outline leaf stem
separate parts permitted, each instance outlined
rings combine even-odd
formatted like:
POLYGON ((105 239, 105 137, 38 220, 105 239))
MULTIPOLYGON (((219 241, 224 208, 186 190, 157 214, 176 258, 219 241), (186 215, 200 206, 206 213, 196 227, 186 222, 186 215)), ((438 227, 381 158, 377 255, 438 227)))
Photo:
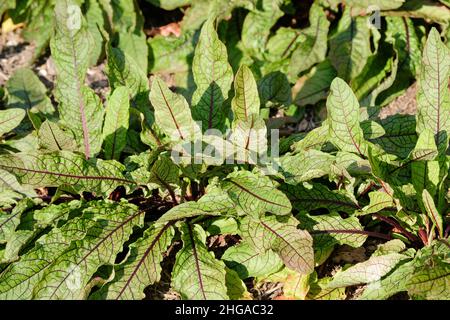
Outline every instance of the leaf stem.
POLYGON ((410 241, 415 242, 419 241, 419 238, 418 238, 408 231, 403 227, 396 221, 387 217, 385 217, 379 214, 375 213, 372 215, 379 220, 380 220, 386 223, 399 230, 400 232, 401 233, 410 240, 410 241))

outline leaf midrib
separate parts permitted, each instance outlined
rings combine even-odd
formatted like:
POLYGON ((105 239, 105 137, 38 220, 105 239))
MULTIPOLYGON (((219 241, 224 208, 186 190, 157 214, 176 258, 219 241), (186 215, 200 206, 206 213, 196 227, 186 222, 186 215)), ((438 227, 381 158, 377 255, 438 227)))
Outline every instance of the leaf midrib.
MULTIPOLYGON (((122 229, 125 225, 129 223, 137 217, 142 214, 145 214, 145 211, 139 211, 139 212, 133 215, 125 220, 120 222, 118 226, 117 226, 112 230, 95 245, 92 249, 88 249, 88 252, 80 259, 81 260, 74 265, 78 267, 81 263, 87 259, 87 257, 97 250, 102 243, 103 243, 115 233, 118 231, 116 230, 122 229)), ((66 276, 60 281, 58 285, 50 296, 49 299, 50 299, 55 295, 59 288, 66 280, 72 273, 73 272, 68 272, 66 276)))
POLYGON ((108 176, 100 176, 78 175, 65 173, 55 172, 44 170, 40 170, 24 168, 12 166, 0 165, 0 168, 8 169, 41 174, 47 175, 51 175, 63 177, 74 178, 84 180, 108 180, 122 182, 131 183, 135 183, 132 181, 127 179, 108 176))
POLYGON ((234 181, 233 180, 229 180, 230 182, 247 193, 260 200, 264 202, 282 207, 287 208, 289 208, 290 207, 265 199, 258 195, 252 192, 245 187, 234 181))

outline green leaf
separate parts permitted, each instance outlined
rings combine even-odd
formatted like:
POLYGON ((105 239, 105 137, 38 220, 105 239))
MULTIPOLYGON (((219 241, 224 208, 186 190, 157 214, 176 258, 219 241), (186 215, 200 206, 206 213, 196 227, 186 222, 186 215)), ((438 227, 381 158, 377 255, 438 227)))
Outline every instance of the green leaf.
POLYGON ((116 256, 122 249, 123 244, 127 241, 132 232, 134 226, 139 226, 143 224, 144 212, 138 210, 134 205, 103 202, 99 207, 90 208, 84 210, 84 215, 90 215, 90 219, 94 219, 95 223, 92 227, 88 229, 84 238, 79 240, 73 241, 67 249, 58 256, 56 256, 50 266, 45 269, 39 282, 34 289, 34 298, 39 299, 76 299, 85 298, 87 294, 85 288, 91 277, 101 265, 114 263, 116 256))
POLYGON ((302 152, 306 150, 313 149, 320 150, 324 144, 328 141, 328 136, 329 126, 327 122, 323 122, 322 125, 312 130, 305 135, 303 139, 293 144, 291 148, 296 152, 302 152))
POLYGON ((356 202, 344 192, 339 190, 329 190, 326 186, 319 183, 313 183, 310 185, 298 184, 294 186, 288 185, 282 185, 281 190, 286 193, 296 209, 309 211, 321 208, 328 209, 329 212, 338 211, 346 212, 351 214, 361 207, 356 202))
POLYGON ((379 10, 391 10, 396 9, 402 6, 405 1, 406 0, 351 0, 346 3, 350 6, 356 8, 366 9, 366 10, 371 6, 375 6, 379 10))
POLYGON ((270 29, 283 14, 282 10, 278 7, 282 4, 282 0, 262 0, 256 8, 256 9, 249 12, 245 18, 242 28, 242 43, 246 51, 251 55, 260 56, 264 49, 267 39, 270 34, 270 29))
POLYGON ((241 299, 241 298, 250 296, 250 295, 247 290, 245 283, 239 278, 239 276, 236 271, 232 270, 233 269, 226 268, 226 280, 227 294, 231 300, 236 300, 241 299))
POLYGON ((6 133, 7 133, 17 127, 25 117, 26 113, 23 109, 8 109, 6 110, 0 110, 0 136, 6 133))
POLYGON ((440 238, 443 238, 444 231, 443 228, 443 221, 442 217, 436 208, 434 201, 432 197, 429 192, 425 189, 422 192, 422 198, 424 206, 429 217, 432 221, 434 226, 436 227, 440 238))
POLYGON ((77 200, 72 201, 59 204, 52 204, 41 209, 33 211, 33 218, 36 222, 36 226, 41 228, 49 226, 60 226, 66 222, 69 218, 72 219, 82 214, 82 210, 88 206, 88 203, 77 200))
POLYGON ((87 230, 94 222, 86 217, 72 219, 66 224, 60 228, 52 229, 49 233, 38 239, 34 248, 22 256, 20 260, 10 265, 0 276, 0 298, 7 300, 20 299, 25 300, 33 298, 33 290, 42 277, 44 272, 56 259, 60 255, 68 248, 72 242, 83 238, 86 234, 87 230))
POLYGON ((231 105, 234 117, 233 121, 235 124, 240 120, 244 121, 248 121, 253 116, 259 115, 260 101, 256 82, 250 69, 245 65, 241 65, 235 77, 234 83, 235 95, 232 100, 231 105))
POLYGON ((431 267, 425 268, 421 268, 415 272, 410 278, 406 286, 408 293, 414 297, 430 300, 448 300, 450 296, 448 289, 450 282, 450 267, 448 263, 444 261, 433 258, 431 258, 431 267))
POLYGON ((386 255, 372 257, 368 260, 357 264, 343 271, 339 272, 334 276, 332 281, 328 284, 328 288, 345 287, 358 284, 374 282, 379 280, 388 273, 400 262, 408 257, 402 254, 396 253, 391 253, 386 255))
POLYGON ((307 231, 296 229, 299 223, 294 217, 288 217, 283 219, 277 220, 277 216, 263 216, 257 219, 247 216, 241 220, 240 227, 243 239, 248 243, 258 252, 266 252, 269 250, 276 252, 287 267, 302 274, 308 274, 312 272, 314 267, 314 259, 312 245, 312 238, 307 231))
POLYGON ((252 115, 246 120, 238 120, 233 122, 234 126, 231 137, 229 139, 233 143, 234 159, 239 163, 241 162, 255 164, 265 160, 267 149, 267 130, 264 119, 256 115, 252 115))
POLYGON ((376 251, 371 255, 374 256, 378 256, 385 255, 391 253, 399 253, 406 250, 406 246, 404 242, 398 239, 394 239, 382 244, 378 245, 376 251))
POLYGON ((118 42, 118 47, 130 57, 130 60, 133 60, 144 73, 147 74, 148 62, 148 49, 146 41, 146 36, 143 31, 144 23, 144 17, 143 17, 139 7, 135 1, 121 0, 116 0, 111 2, 114 13, 113 18, 114 29, 118 32, 116 34, 118 42))
POLYGON ((291 88, 287 78, 283 73, 279 72, 272 72, 262 77, 258 82, 258 89, 261 106, 265 106, 270 107, 274 105, 276 106, 281 105, 286 107, 290 105, 291 101, 291 88))
POLYGON ((386 17, 388 38, 387 41, 392 42, 399 56, 399 69, 409 69, 412 75, 416 75, 416 72, 419 71, 421 60, 421 46, 415 30, 414 25, 411 19, 403 17, 386 17))
POLYGON ((34 205, 33 201, 29 199, 24 199, 19 202, 14 208, 11 213, 8 213, 0 211, 0 243, 4 243, 8 242, 13 235, 16 229, 19 225, 21 221, 21 215, 26 211, 33 207, 34 205))
POLYGON ((329 119, 329 132, 331 142, 341 150, 351 152, 358 154, 363 158, 366 153, 366 148, 362 130, 359 123, 359 117, 360 111, 358 102, 350 87, 340 78, 333 79, 331 86, 331 92, 327 100, 327 111, 329 119))
POLYGON ((148 98, 149 90, 149 85, 145 71, 125 52, 119 48, 112 47, 111 43, 108 42, 106 46, 107 59, 106 70, 107 77, 112 90, 122 86, 128 87, 130 97, 132 98, 132 106, 135 106, 148 117, 149 110, 150 110, 148 98))
POLYGON ((179 167, 175 164, 173 162, 170 158, 164 155, 160 155, 151 168, 150 173, 149 181, 157 184, 166 190, 171 191, 174 184, 175 188, 179 183, 179 167))
POLYGON ((413 260, 402 264, 383 278, 368 285, 359 299, 364 300, 386 299, 399 292, 406 291, 413 297, 424 299, 448 299, 448 290, 450 270, 447 260, 449 251, 447 244, 442 242, 434 242, 418 251, 413 260))
POLYGON ((161 276, 161 262, 167 249, 171 243, 174 233, 174 229, 170 223, 162 225, 153 225, 145 231, 144 235, 130 246, 130 253, 124 261, 114 267, 114 279, 103 287, 90 298, 99 299, 116 299, 135 300, 145 298, 144 291, 146 287, 159 281, 161 276))
POLYGON ((16 5, 16 0, 6 0, 0 4, 0 17, 2 17, 4 12, 5 12, 9 9, 14 8, 16 5))
POLYGON ((155 110, 155 120, 158 125, 165 134, 171 137, 172 141, 185 140, 189 141, 189 140, 193 135, 195 129, 189 106, 184 97, 178 94, 171 92, 165 83, 159 77, 155 77, 152 83, 150 94, 150 100, 155 110))
POLYGON ((91 54, 90 61, 89 65, 96 65, 100 58, 103 52, 103 43, 104 41, 100 30, 105 33, 105 29, 106 23, 105 19, 101 4, 95 0, 87 0, 85 4, 87 9, 85 15, 87 22, 87 26, 90 32, 94 39, 91 54))
POLYGON ((203 25, 195 51, 192 67, 193 76, 197 87, 192 97, 193 115, 196 120, 201 120, 204 129, 218 128, 222 126, 224 114, 223 103, 227 98, 233 79, 233 73, 228 61, 227 51, 225 46, 219 39, 217 33, 214 28, 214 18, 209 18, 203 25))
POLYGON ((121 153, 126 144, 127 132, 129 125, 129 119, 130 115, 129 108, 129 90, 125 87, 117 87, 108 98, 108 102, 105 109, 105 118, 103 127, 104 151, 106 159, 119 159, 121 153))
POLYGON ((148 2, 163 9, 168 11, 173 10, 177 8, 186 6, 190 4, 191 4, 192 0, 145 0, 148 2))
POLYGON ((305 36, 303 36, 300 30, 287 27, 281 27, 276 30, 274 35, 269 38, 267 42, 266 49, 265 59, 275 63, 281 60, 285 61, 284 60, 289 58, 294 50, 305 40, 305 36))
POLYGON ((301 31, 303 36, 304 34, 305 39, 292 54, 289 66, 289 77, 295 81, 299 73, 309 69, 315 64, 324 60, 327 52, 327 37, 330 24, 322 7, 315 2, 310 9, 309 18, 310 27, 301 31))
POLYGON ((149 66, 153 73, 165 72, 168 73, 175 73, 188 72, 192 58, 191 56, 196 44, 198 40, 198 36, 194 36, 194 32, 185 32, 179 37, 158 35, 152 38, 149 38, 148 43, 150 52, 149 61, 149 66))
POLYGON ((410 159, 417 161, 425 161, 434 160, 438 154, 437 146, 434 140, 434 133, 430 129, 426 128, 420 132, 415 148, 412 151, 410 155, 410 159))
POLYGON ((50 45, 52 56, 57 72, 57 83, 54 94, 59 104, 58 109, 62 123, 74 132, 77 141, 81 146, 86 158, 90 158, 100 151, 102 141, 101 136, 101 130, 103 118, 103 109, 99 98, 92 89, 88 88, 84 83, 90 57, 91 48, 93 44, 93 38, 87 29, 79 7, 70 0, 56 3, 55 14, 56 19, 55 32, 51 40, 50 45))
POLYGON ((283 263, 277 254, 272 249, 265 252, 255 252, 250 244, 244 241, 235 246, 228 248, 224 253, 221 258, 226 264, 230 268, 236 271, 241 279, 246 279, 250 277, 257 277, 269 275, 281 269, 283 265, 283 263))
POLYGON ((416 125, 415 116, 396 114, 379 121, 379 122, 385 131, 385 134, 374 139, 370 139, 371 142, 379 146, 388 153, 396 155, 404 159, 410 154, 417 142, 417 135, 415 129, 416 125))
POLYGON ((344 219, 337 213, 333 212, 326 215, 317 215, 301 214, 298 216, 300 223, 300 227, 308 231, 313 236, 314 253, 316 265, 322 264, 329 256, 335 245, 343 245, 345 244, 356 248, 362 246, 368 237, 364 232, 362 226, 356 217, 351 217, 344 219))
POLYGON ((444 26, 448 24, 450 20, 450 9, 440 4, 435 1, 413 0, 407 0, 402 7, 394 11, 390 11, 389 14, 414 18, 420 18, 435 22, 444 25, 444 26))
POLYGON ((370 203, 366 206, 361 209, 362 210, 360 214, 369 214, 378 212, 386 208, 395 206, 394 201, 394 200, 391 195, 383 191, 373 191, 369 193, 370 203))
POLYGON ((316 150, 313 149, 302 152, 300 152, 294 155, 286 155, 280 158, 280 169, 285 178, 286 183, 291 184, 297 184, 327 175, 330 171, 330 167, 335 160, 335 156, 316 150))
MULTIPOLYGON (((397 74, 393 83, 392 82, 387 90, 385 87, 380 90, 375 89, 379 95, 376 99, 376 103, 380 105, 385 105, 387 104, 400 95, 409 87, 412 80, 415 77, 419 70, 421 61, 421 44, 416 32, 415 27, 411 19, 404 17, 386 17, 387 28, 386 33, 386 42, 392 43, 395 52, 397 57, 397 74)), ((375 103, 372 99, 371 103, 375 103)))
POLYGON ((45 151, 51 152, 54 151, 64 151, 62 150, 71 151, 76 151, 77 147, 73 135, 70 131, 64 130, 56 123, 49 120, 45 120, 41 125, 38 131, 39 146, 45 151))
POLYGON ((257 216, 266 212, 270 212, 277 215, 288 215, 291 211, 291 205, 287 197, 281 191, 277 190, 270 178, 266 176, 257 175, 248 171, 240 171, 229 174, 222 184, 222 188, 227 192, 229 196, 243 213, 257 216))
POLYGON ((337 74, 336 71, 328 59, 327 59, 311 69, 309 73, 299 78, 293 90, 295 92, 297 92, 295 96, 294 102, 296 105, 303 106, 311 104, 315 104, 319 101, 327 97, 332 80, 336 77, 337 74))
POLYGON ((47 89, 31 69, 26 68, 22 68, 15 71, 15 72, 8 81, 6 85, 6 89, 8 93, 8 108, 20 108, 25 110, 29 110, 34 113, 39 113, 44 116, 48 116, 55 112, 50 100, 46 94, 47 89))
POLYGON ((417 122, 417 130, 418 134, 427 129, 431 130, 435 136, 435 140, 440 154, 444 153, 448 147, 450 127, 450 102, 448 86, 449 85, 450 59, 449 49, 441 42, 440 35, 434 27, 430 32, 424 50, 423 55, 422 66, 419 78, 419 88, 417 94, 418 111, 417 122))
POLYGON ((372 54, 370 46, 370 30, 367 22, 367 18, 361 17, 352 17, 350 7, 347 7, 344 12, 342 17, 339 21, 337 32, 329 39, 329 43, 330 49, 329 58, 337 71, 338 76, 346 81, 349 81, 356 77, 363 69, 367 61, 368 57, 372 54))
POLYGON ((385 50, 378 54, 369 57, 366 64, 360 74, 351 81, 355 94, 362 106, 374 106, 376 98, 380 92, 390 87, 396 78, 398 67, 398 58, 396 54, 392 55, 391 51, 385 50))
POLYGON ((175 262, 172 273, 172 286, 180 294, 183 299, 198 300, 208 300, 213 299, 224 300, 228 299, 225 283, 226 272, 224 263, 214 257, 213 253, 209 252, 205 244, 206 239, 206 235, 203 229, 198 225, 183 224, 181 227, 183 246, 181 250, 177 253, 175 262))
POLYGON ((220 215, 220 212, 216 212, 212 211, 209 212, 203 209, 201 205, 196 202, 191 201, 189 202, 182 203, 178 205, 171 209, 162 216, 157 220, 158 223, 162 223, 170 221, 188 218, 194 217, 202 215, 220 215))
POLYGON ((20 10, 21 5, 24 4, 23 8, 22 17, 14 17, 15 15, 13 11, 9 12, 13 18, 14 22, 17 19, 24 19, 27 27, 22 30, 22 35, 25 40, 30 43, 33 43, 35 47, 32 58, 33 60, 40 56, 45 50, 48 47, 49 41, 54 30, 54 21, 55 19, 53 10, 54 8, 54 2, 49 4, 47 1, 21 1, 16 8, 20 10))
POLYGON ((5 156, 0 156, 0 168, 15 175, 18 180, 21 184, 37 187, 70 187, 76 192, 89 191, 99 195, 109 194, 117 187, 121 185, 129 186, 134 184, 134 182, 126 178, 122 173, 124 169, 123 165, 115 161, 96 160, 96 164, 91 161, 87 161, 80 155, 64 151, 44 154, 21 154, 5 156))
POLYGON ((345 292, 345 288, 328 288, 328 283, 333 279, 330 277, 325 277, 318 280, 316 273, 313 273, 313 277, 312 277, 309 290, 306 298, 309 300, 344 300, 346 296, 345 292))

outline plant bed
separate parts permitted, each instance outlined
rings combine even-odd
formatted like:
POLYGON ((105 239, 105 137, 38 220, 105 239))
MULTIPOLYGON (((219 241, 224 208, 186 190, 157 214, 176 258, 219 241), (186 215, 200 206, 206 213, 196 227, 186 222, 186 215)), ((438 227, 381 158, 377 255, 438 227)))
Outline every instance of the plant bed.
POLYGON ((321 300, 450 299, 449 201, 450 67, 449 31, 450 15, 449 1, 314 1, 246 0, 231 2, 191 0, 173 1, 70 1, 8 1, 0 8, 0 288, 0 299, 84 299, 211 300, 215 299, 280 300, 321 300))

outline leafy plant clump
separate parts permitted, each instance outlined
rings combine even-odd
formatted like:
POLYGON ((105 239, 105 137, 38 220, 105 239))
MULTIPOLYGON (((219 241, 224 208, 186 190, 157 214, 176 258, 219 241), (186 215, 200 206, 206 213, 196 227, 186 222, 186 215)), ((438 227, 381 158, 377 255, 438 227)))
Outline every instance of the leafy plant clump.
POLYGON ((25 23, 24 38, 35 43, 34 60, 50 55, 57 74, 50 91, 31 68, 19 68, 0 89, 0 125, 0 299, 132 299, 157 298, 154 292, 171 292, 181 299, 253 299, 265 283, 282 283, 279 299, 387 299, 395 296, 412 299, 450 299, 449 220, 450 49, 448 43, 450 14, 449 1, 312 1, 252 0, 228 1, 147 1, 171 12, 183 12, 179 34, 146 37, 145 1, 105 0, 6 1, 0 7, 4 23, 25 23), (382 116, 386 106, 401 94, 417 80, 417 113, 382 116), (105 98, 86 83, 87 70, 103 61, 109 86, 105 98), (353 254, 363 249, 363 259, 337 259, 343 249, 353 254), (306 118, 310 125, 298 131, 298 124, 306 118), (377 5, 376 17, 367 7, 377 5))

